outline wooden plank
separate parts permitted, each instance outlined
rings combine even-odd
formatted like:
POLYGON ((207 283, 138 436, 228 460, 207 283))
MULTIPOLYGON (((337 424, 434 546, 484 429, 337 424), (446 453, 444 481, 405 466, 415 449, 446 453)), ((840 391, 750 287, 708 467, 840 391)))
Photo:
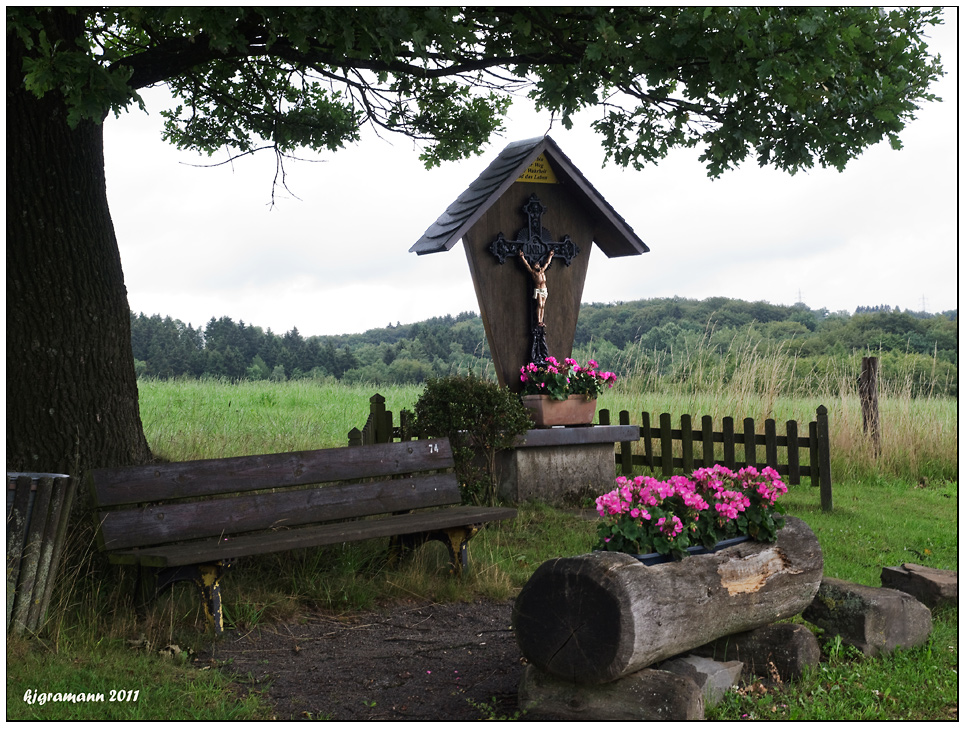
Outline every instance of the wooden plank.
POLYGON ((776 423, 774 419, 766 419, 764 424, 765 430, 765 461, 767 466, 775 469, 778 465, 778 449, 776 423))
POLYGON ((159 504, 98 514, 105 548, 111 550, 268 529, 367 516, 427 507, 459 504, 461 499, 455 474, 433 474, 409 479, 394 479, 362 484, 343 484, 279 492, 271 492, 192 502, 159 504))
POLYGON ((694 470, 693 441, 692 420, 690 414, 685 414, 681 416, 681 436, 680 438, 682 446, 682 465, 685 472, 689 474, 694 470))
POLYGON ((809 470, 810 482, 812 487, 818 487, 820 482, 818 462, 818 447, 817 422, 813 421, 809 423, 809 470))
MULTIPOLYGON (((629 477, 633 475, 633 466, 631 445, 631 441, 620 441, 620 448, 621 470, 622 475, 629 477)), ((621 410, 619 414, 620 425, 626 426, 630 426, 630 416, 629 412, 625 410, 621 410)))
POLYGON ((641 434, 644 440, 644 465, 654 471, 653 445, 652 440, 652 430, 650 422, 650 414, 646 411, 642 411, 642 421, 641 434))
POLYGON ((11 622, 14 633, 19 634, 29 627, 28 614, 31 606, 35 583, 38 577, 38 570, 41 561, 43 537, 47 524, 49 508, 53 489, 53 479, 48 476, 41 476, 37 481, 34 502, 27 527, 17 587, 12 612, 11 622))
POLYGON ((601 425, 592 427, 561 427, 532 429, 519 437, 514 447, 518 448, 605 443, 615 443, 627 440, 637 440, 640 436, 639 427, 631 425, 601 425))
POLYGON ((660 418, 661 463, 662 467, 662 475, 666 477, 672 476, 673 468, 672 441, 671 422, 671 417, 669 413, 661 413, 660 418))
POLYGON ((418 533, 515 518, 517 509, 462 506, 430 511, 425 511, 343 523, 319 525, 219 539, 211 539, 181 544, 109 553, 110 561, 121 564, 139 564, 156 567, 188 565, 332 544, 375 538, 418 533))
POLYGON ((724 465, 729 469, 734 470, 736 466, 735 453, 735 443, 734 420, 731 416, 725 416, 722 421, 724 454, 724 465))
POLYGON ((710 415, 704 415, 701 420, 702 424, 701 436, 702 438, 702 466, 708 468, 714 466, 714 441, 713 420, 710 415))
POLYGON ((55 580, 56 563, 52 561, 57 545, 57 536, 61 521, 61 515, 67 490, 70 485, 71 478, 52 478, 51 483, 51 496, 46 514, 33 514, 34 518, 40 517, 44 518, 44 526, 41 538, 40 553, 34 584, 26 619, 26 624, 29 630, 34 631, 38 629, 43 617, 41 610, 44 605, 44 597, 51 582, 55 580))
POLYGON ((801 473, 800 468, 799 449, 798 426, 797 421, 793 420, 786 421, 787 457, 789 481, 790 485, 796 485, 800 484, 801 473))
POLYGON ((745 418, 743 422, 744 430, 744 444, 745 462, 746 466, 755 466, 757 463, 757 459, 755 443, 755 424, 753 418, 745 418))
POLYGON ((30 507, 31 494, 36 495, 35 483, 29 475, 19 475, 15 480, 14 496, 12 509, 8 509, 7 522, 7 549, 6 553, 7 575, 6 590, 7 626, 8 630, 11 623, 14 600, 22 563, 23 548, 26 540, 27 520, 27 514, 30 507))
POLYGON ((832 509, 832 492, 830 462, 830 445, 827 410, 824 405, 820 405, 817 410, 818 467, 820 478, 820 498, 822 510, 829 513, 832 509))
POLYGON ((95 502, 100 507, 184 498, 289 486, 306 485, 367 476, 380 477, 452 467, 452 452, 447 438, 409 443, 391 443, 364 447, 324 449, 320 450, 214 459, 124 468, 94 470, 89 475, 89 485, 93 489, 95 502))

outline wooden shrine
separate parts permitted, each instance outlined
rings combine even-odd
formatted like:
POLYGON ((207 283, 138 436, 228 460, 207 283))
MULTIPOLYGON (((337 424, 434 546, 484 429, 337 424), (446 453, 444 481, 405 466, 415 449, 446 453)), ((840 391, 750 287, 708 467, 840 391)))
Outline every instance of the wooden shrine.
POLYGON ((462 238, 498 380, 513 391, 520 391, 519 369, 531 361, 540 363, 548 354, 560 360, 571 356, 576 325, 592 244, 596 244, 607 257, 638 255, 649 250, 619 214, 599 194, 549 136, 510 143, 484 171, 429 228, 409 250, 420 255, 450 250, 462 238))

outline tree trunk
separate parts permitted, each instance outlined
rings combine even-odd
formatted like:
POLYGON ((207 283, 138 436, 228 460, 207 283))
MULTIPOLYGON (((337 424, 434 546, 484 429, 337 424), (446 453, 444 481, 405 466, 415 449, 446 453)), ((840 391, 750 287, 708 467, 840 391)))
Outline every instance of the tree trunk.
MULTIPOLYGON (((87 468, 144 463, 151 457, 139 417, 138 394, 131 349, 129 312, 117 244, 107 201, 101 125, 85 121, 72 130, 67 124, 65 103, 58 93, 48 93, 40 100, 22 86, 23 45, 11 32, 7 35, 7 468, 11 470, 76 473, 87 468)), ((71 15, 61 8, 40 15, 52 44, 57 39, 69 47, 83 33, 83 14, 71 15)))
POLYGON ((688 557, 681 561, 646 567, 628 554, 606 552, 552 560, 539 566, 514 603, 513 624, 522 653, 533 665, 553 675, 582 685, 609 682, 721 637, 756 628, 800 613, 811 604, 822 580, 822 554, 816 537, 803 521, 789 517, 775 544, 745 542, 711 554, 688 557))

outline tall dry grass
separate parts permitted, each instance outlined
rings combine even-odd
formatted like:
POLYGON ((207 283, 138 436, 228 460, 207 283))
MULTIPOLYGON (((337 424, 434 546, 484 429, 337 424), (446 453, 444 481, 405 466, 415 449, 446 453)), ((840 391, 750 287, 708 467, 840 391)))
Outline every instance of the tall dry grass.
POLYGON ((830 358, 820 367, 801 367, 798 357, 781 346, 769 347, 750 339, 735 339, 724 354, 712 348, 706 338, 691 349, 673 353, 647 352, 633 346, 625 350, 618 364, 619 384, 600 399, 599 407, 611 409, 614 423, 618 410, 628 410, 634 422, 640 422, 642 410, 650 413, 654 424, 658 413, 669 412, 676 423, 681 414, 690 414, 695 421, 710 414, 718 430, 724 417, 732 416, 737 424, 747 417, 753 418, 762 433, 764 419, 775 418, 781 431, 785 420, 797 420, 803 436, 821 404, 828 409, 833 480, 873 477, 896 478, 917 482, 923 479, 956 480, 958 473, 958 401, 953 398, 914 394, 924 389, 914 382, 912 368, 880 383, 878 398, 881 432, 881 450, 877 457, 871 439, 863 430, 862 410, 858 390, 861 355, 830 358))

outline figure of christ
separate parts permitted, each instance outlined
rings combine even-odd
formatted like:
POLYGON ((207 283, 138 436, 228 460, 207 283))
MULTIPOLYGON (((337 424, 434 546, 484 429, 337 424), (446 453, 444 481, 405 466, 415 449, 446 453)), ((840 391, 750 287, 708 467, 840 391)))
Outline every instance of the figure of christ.
POLYGON ((541 327, 545 326, 544 321, 545 305, 548 294, 546 272, 549 267, 555 252, 551 250, 548 256, 545 264, 532 267, 526 259, 522 250, 518 254, 533 278, 535 287, 533 296, 537 303, 537 325, 541 327))

